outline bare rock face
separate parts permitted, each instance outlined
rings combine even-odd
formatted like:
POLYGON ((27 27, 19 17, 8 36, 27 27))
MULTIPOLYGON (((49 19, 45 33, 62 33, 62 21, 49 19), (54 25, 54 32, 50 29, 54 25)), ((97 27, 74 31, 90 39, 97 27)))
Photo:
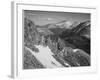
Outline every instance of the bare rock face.
POLYGON ((34 47, 35 44, 37 44, 40 38, 40 36, 38 32, 35 24, 33 24, 35 23, 30 20, 26 18, 24 20, 24 45, 30 47, 30 48, 34 47))
POLYGON ((28 43, 26 42, 32 42, 33 41, 35 36, 36 36, 36 29, 35 25, 32 21, 27 19, 26 17, 24 20, 24 42, 28 43))

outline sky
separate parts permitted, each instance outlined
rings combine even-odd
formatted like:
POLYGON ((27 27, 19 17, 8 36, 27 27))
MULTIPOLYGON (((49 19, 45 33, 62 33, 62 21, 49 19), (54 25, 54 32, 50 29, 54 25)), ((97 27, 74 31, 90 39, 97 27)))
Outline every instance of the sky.
POLYGON ((74 22, 83 22, 89 20, 90 20, 90 14, 88 13, 82 13, 68 12, 58 12, 44 11, 36 11, 32 10, 34 11, 30 10, 24 10, 24 17, 25 17, 31 20, 37 25, 42 25, 40 26, 53 23, 57 23, 65 20, 71 23, 74 22))

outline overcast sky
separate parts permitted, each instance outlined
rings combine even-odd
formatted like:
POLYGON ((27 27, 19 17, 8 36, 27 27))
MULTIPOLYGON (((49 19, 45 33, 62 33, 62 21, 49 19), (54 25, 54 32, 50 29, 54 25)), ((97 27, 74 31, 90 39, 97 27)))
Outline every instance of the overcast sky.
POLYGON ((25 10, 24 12, 24 16, 33 21, 35 21, 33 22, 37 25, 43 25, 52 23, 56 23, 64 20, 72 22, 76 22, 74 21, 78 22, 82 22, 85 21, 90 20, 90 14, 88 13, 76 13, 70 12, 72 13, 68 12, 53 12, 49 11, 51 12, 47 11, 37 11, 25 10))

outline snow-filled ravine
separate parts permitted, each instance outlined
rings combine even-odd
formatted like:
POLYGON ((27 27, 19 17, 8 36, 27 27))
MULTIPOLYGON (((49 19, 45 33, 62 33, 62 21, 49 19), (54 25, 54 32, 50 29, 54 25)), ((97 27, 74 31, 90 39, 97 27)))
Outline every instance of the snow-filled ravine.
POLYGON ((44 65, 44 67, 49 68, 54 68, 63 67, 63 65, 58 62, 52 55, 54 55, 51 51, 48 46, 46 47, 44 47, 40 45, 34 45, 40 50, 38 51, 40 52, 36 53, 29 48, 27 46, 26 49, 32 53, 37 59, 37 60, 41 62, 42 65, 44 65))

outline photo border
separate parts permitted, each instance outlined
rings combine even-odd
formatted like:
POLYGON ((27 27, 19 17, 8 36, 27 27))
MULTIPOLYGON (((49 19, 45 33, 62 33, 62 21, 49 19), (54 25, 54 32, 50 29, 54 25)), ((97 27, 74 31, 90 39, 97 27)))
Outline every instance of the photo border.
POLYGON ((97 52, 95 48, 96 47, 96 43, 94 39, 95 39, 96 31, 96 27, 92 27, 95 26, 97 26, 96 23, 97 22, 96 17, 97 19, 96 14, 96 8, 79 7, 68 6, 64 6, 48 5, 34 4, 24 3, 12 2, 12 22, 11 20, 12 24, 12 52, 11 56, 12 60, 11 69, 11 75, 13 78, 34 77, 46 76, 63 75, 75 73, 89 73, 96 72, 97 70, 97 58, 96 54, 97 52), (23 52, 23 32, 24 34, 23 25, 23 10, 35 10, 48 11, 69 12, 73 12, 90 13, 91 15, 91 64, 93 64, 89 67, 78 67, 64 68, 48 69, 37 69, 23 70, 22 63, 23 61, 22 60, 23 54, 22 56, 23 52), (53 8, 55 9, 52 9, 53 8))

